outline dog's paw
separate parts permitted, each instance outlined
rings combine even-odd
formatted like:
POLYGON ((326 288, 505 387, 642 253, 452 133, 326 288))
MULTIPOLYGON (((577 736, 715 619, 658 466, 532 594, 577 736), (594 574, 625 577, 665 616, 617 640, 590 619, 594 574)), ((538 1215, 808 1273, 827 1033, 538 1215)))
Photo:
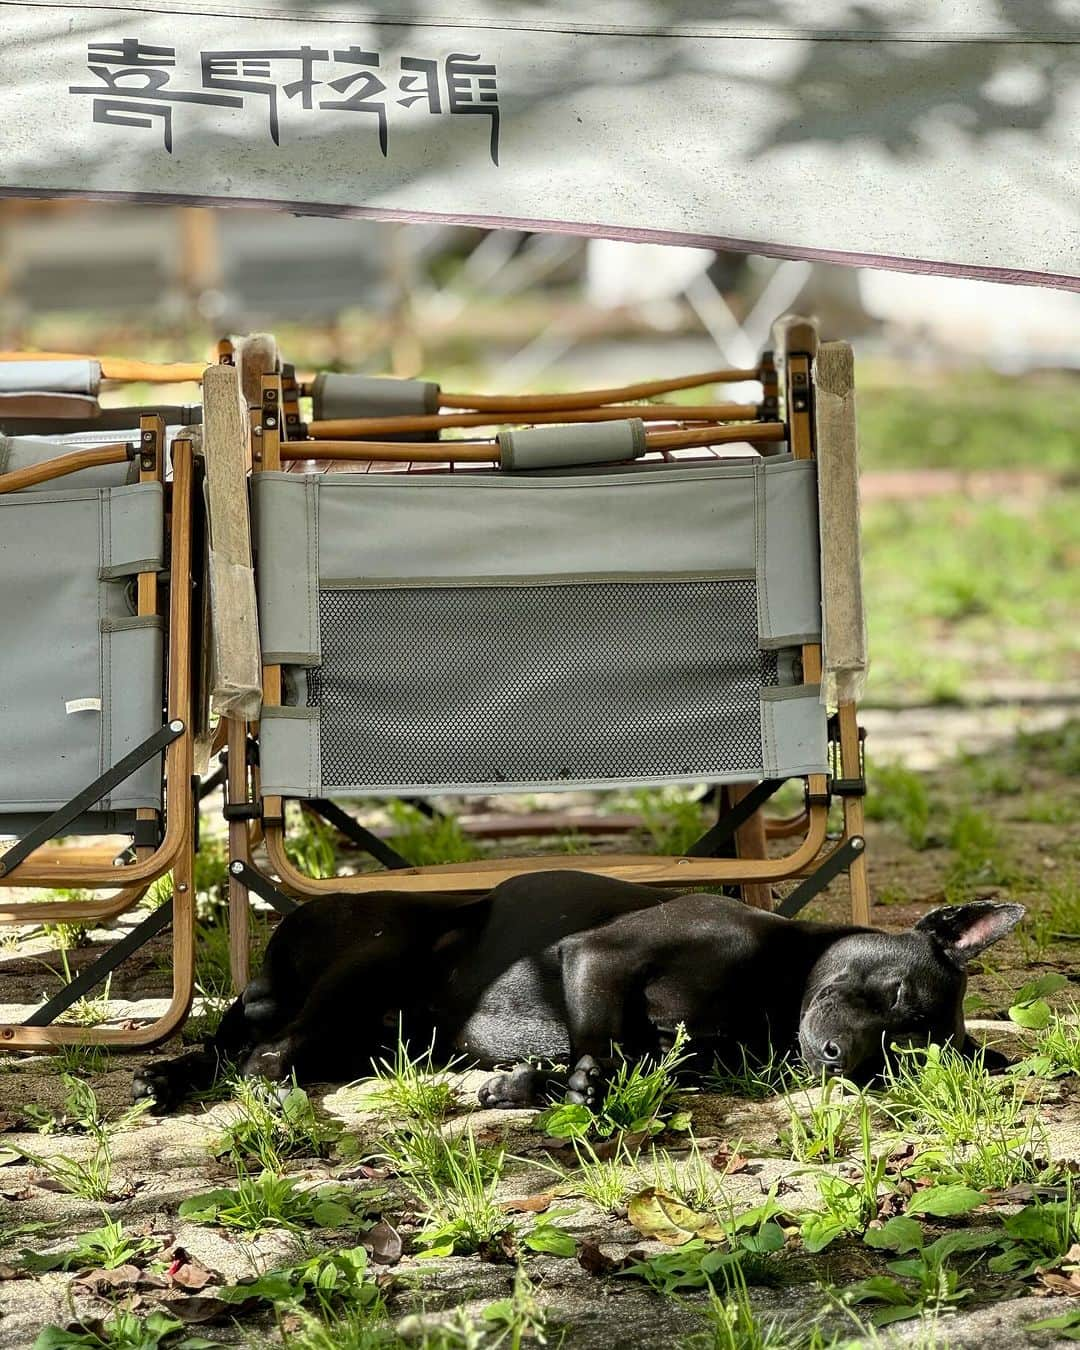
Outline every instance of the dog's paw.
POLYGON ((244 1063, 241 1074, 245 1077, 265 1079, 274 1084, 287 1083, 293 1073, 292 1048, 288 1040, 282 1040, 275 1042, 267 1042, 255 1047, 244 1063))
POLYGON ((187 1093, 189 1087, 187 1075, 174 1061, 162 1061, 146 1065, 134 1071, 132 1083, 132 1100, 136 1105, 148 1100, 152 1103, 151 1110, 156 1114, 166 1114, 175 1110, 187 1093))
POLYGON ((519 1065, 510 1071, 495 1074, 481 1085, 477 1095, 481 1107, 487 1109, 517 1109, 531 1107, 537 1104, 541 1091, 543 1076, 541 1071, 530 1065, 519 1065))
POLYGON ((596 1110, 601 1103, 606 1085, 604 1072, 599 1063, 590 1055, 585 1055, 578 1060, 567 1082, 565 1101, 570 1104, 583 1105, 592 1110, 596 1110))

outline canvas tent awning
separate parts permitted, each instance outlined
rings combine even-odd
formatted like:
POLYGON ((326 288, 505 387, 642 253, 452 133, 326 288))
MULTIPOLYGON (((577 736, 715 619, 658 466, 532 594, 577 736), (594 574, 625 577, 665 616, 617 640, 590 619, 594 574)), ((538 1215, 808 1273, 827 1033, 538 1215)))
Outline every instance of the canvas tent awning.
POLYGON ((460 8, 439 0, 392 3, 175 0, 0 0, 0 190, 5 194, 271 207, 306 213, 558 230, 1079 288, 1080 0, 1033 5, 977 0, 802 4, 768 0, 749 6, 700 0, 554 0, 541 4, 472 0, 460 8))

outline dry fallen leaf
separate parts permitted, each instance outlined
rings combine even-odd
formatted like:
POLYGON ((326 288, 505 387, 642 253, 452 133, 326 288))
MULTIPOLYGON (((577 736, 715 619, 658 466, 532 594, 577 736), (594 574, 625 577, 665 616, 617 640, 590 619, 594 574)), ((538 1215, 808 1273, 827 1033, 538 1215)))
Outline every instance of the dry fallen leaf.
POLYGON ((137 1266, 126 1264, 110 1269, 93 1269, 79 1274, 73 1283, 76 1288, 99 1295, 112 1290, 133 1288, 142 1281, 143 1272, 137 1266))
POLYGON ((542 1193, 504 1202, 501 1207, 504 1212, 511 1213, 542 1213, 550 1207, 554 1200, 554 1195, 550 1193, 542 1193))
POLYGON ((644 1258, 644 1251, 634 1251, 619 1259, 613 1258, 604 1253, 596 1243, 586 1240, 578 1243, 577 1258, 580 1265, 589 1275, 602 1276, 622 1269, 644 1258))
POLYGON ((394 1265, 400 1260, 403 1248, 402 1238, 395 1228, 384 1220, 380 1220, 365 1236, 364 1245, 368 1247, 375 1262, 382 1265, 394 1265))
POLYGON ((222 1283, 222 1277, 217 1273, 212 1271, 191 1255, 183 1247, 175 1247, 169 1254, 171 1262, 166 1272, 166 1278, 170 1284, 192 1291, 200 1290, 210 1283, 222 1283))
POLYGON ((1052 1295, 1062 1295, 1075 1298, 1080 1298, 1080 1275, 1076 1272, 1066 1275, 1053 1271, 1037 1271, 1039 1285, 1034 1292, 1043 1296, 1052 1295))
POLYGON ((730 1176, 746 1171, 749 1165, 749 1159, 728 1147, 722 1145, 711 1157, 709 1161, 712 1167, 724 1176, 730 1176))
POLYGON ((650 1187, 632 1197, 628 1204, 628 1220, 644 1236, 653 1238, 667 1245, 680 1246, 696 1237, 715 1242, 723 1241, 727 1235, 712 1215, 697 1212, 680 1203, 675 1197, 654 1187, 650 1187))
POLYGON ((236 1317, 252 1310, 260 1301, 254 1298, 236 1302, 228 1302, 212 1296, 194 1295, 190 1297, 170 1300, 167 1305, 170 1314, 189 1324, 201 1324, 219 1321, 231 1321, 236 1317))

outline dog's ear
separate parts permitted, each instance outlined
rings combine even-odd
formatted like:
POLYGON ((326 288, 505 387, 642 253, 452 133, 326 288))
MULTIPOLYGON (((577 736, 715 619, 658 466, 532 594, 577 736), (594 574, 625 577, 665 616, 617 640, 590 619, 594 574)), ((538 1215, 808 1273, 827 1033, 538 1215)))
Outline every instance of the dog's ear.
POLYGON ((965 904, 940 907, 923 916, 914 926, 915 931, 924 933, 932 939, 950 959, 962 967, 974 957, 1011 932, 1025 915, 1025 908, 1018 904, 978 900, 965 904))

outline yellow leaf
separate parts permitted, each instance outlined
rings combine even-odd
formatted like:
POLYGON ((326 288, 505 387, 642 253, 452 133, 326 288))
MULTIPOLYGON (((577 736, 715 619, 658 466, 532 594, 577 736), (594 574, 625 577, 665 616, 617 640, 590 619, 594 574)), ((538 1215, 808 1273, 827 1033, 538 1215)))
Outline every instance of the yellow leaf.
POLYGON ((667 1245, 680 1246, 696 1237, 711 1242, 723 1242, 727 1235, 712 1215, 693 1211, 666 1192, 651 1187, 632 1197, 628 1204, 628 1218, 632 1225, 644 1236, 653 1238, 667 1245))

